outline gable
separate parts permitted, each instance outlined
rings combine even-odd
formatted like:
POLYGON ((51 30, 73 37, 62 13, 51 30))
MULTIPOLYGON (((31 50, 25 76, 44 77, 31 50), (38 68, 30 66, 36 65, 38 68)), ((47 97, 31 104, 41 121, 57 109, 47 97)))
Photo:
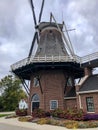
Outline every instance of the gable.
POLYGON ((80 89, 79 92, 87 91, 91 91, 95 90, 93 91, 98 90, 98 75, 91 75, 91 76, 87 78, 87 79, 83 84, 80 89))

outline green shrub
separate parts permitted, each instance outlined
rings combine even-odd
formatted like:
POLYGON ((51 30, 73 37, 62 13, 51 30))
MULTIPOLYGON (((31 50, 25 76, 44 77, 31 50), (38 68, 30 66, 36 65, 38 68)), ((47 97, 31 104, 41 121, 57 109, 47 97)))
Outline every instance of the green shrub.
POLYGON ((82 122, 78 122, 78 128, 88 128, 86 123, 82 122))
POLYGON ((37 123, 38 124, 42 125, 45 124, 51 124, 50 120, 46 118, 42 118, 38 120, 37 123))
POLYGON ((51 116, 61 118, 65 117, 64 116, 64 111, 60 109, 57 109, 53 110, 49 113, 51 113, 51 116))
POLYGON ((76 128, 78 128, 78 122, 76 121, 68 120, 64 122, 64 126, 67 128, 71 129, 76 128))

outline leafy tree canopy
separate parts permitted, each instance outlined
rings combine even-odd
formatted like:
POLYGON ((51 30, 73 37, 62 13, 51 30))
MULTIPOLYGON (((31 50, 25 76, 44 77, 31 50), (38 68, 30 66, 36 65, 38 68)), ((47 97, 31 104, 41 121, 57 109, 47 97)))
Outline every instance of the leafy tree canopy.
POLYGON ((3 111, 10 111, 15 110, 15 109, 18 105, 19 101, 24 98, 27 98, 27 96, 25 92, 23 91, 21 82, 17 77, 10 75, 7 76, 3 78, 2 80, 1 78, 0 85, 0 90, 1 94, 0 99, 0 110, 3 111))

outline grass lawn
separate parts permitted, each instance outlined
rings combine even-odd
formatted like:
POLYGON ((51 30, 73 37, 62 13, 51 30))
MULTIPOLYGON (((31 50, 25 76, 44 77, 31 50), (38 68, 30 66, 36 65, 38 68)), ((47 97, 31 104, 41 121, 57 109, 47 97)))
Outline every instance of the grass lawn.
POLYGON ((3 117, 10 115, 11 114, 0 114, 0 118, 3 117))

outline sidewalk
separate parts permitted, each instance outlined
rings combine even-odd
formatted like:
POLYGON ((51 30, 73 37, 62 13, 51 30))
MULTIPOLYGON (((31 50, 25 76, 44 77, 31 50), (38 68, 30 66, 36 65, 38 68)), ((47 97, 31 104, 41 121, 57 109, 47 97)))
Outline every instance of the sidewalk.
POLYGON ((27 122, 21 122, 17 120, 19 119, 15 118, 6 119, 4 117, 0 118, 0 123, 7 124, 11 125, 24 127, 28 128, 32 128, 36 130, 69 130, 63 127, 54 126, 50 125, 39 125, 35 123, 27 122))
POLYGON ((35 123, 27 122, 21 122, 17 120, 19 119, 15 118, 6 119, 3 117, 1 118, 0 119, 0 123, 11 125, 15 126, 19 126, 27 128, 31 128, 37 130, 98 130, 98 128, 94 128, 84 129, 68 129, 64 127, 57 126, 47 125, 39 125, 35 123))
POLYGON ((14 114, 15 112, 16 111, 13 111, 9 112, 0 112, 0 114, 14 114))

